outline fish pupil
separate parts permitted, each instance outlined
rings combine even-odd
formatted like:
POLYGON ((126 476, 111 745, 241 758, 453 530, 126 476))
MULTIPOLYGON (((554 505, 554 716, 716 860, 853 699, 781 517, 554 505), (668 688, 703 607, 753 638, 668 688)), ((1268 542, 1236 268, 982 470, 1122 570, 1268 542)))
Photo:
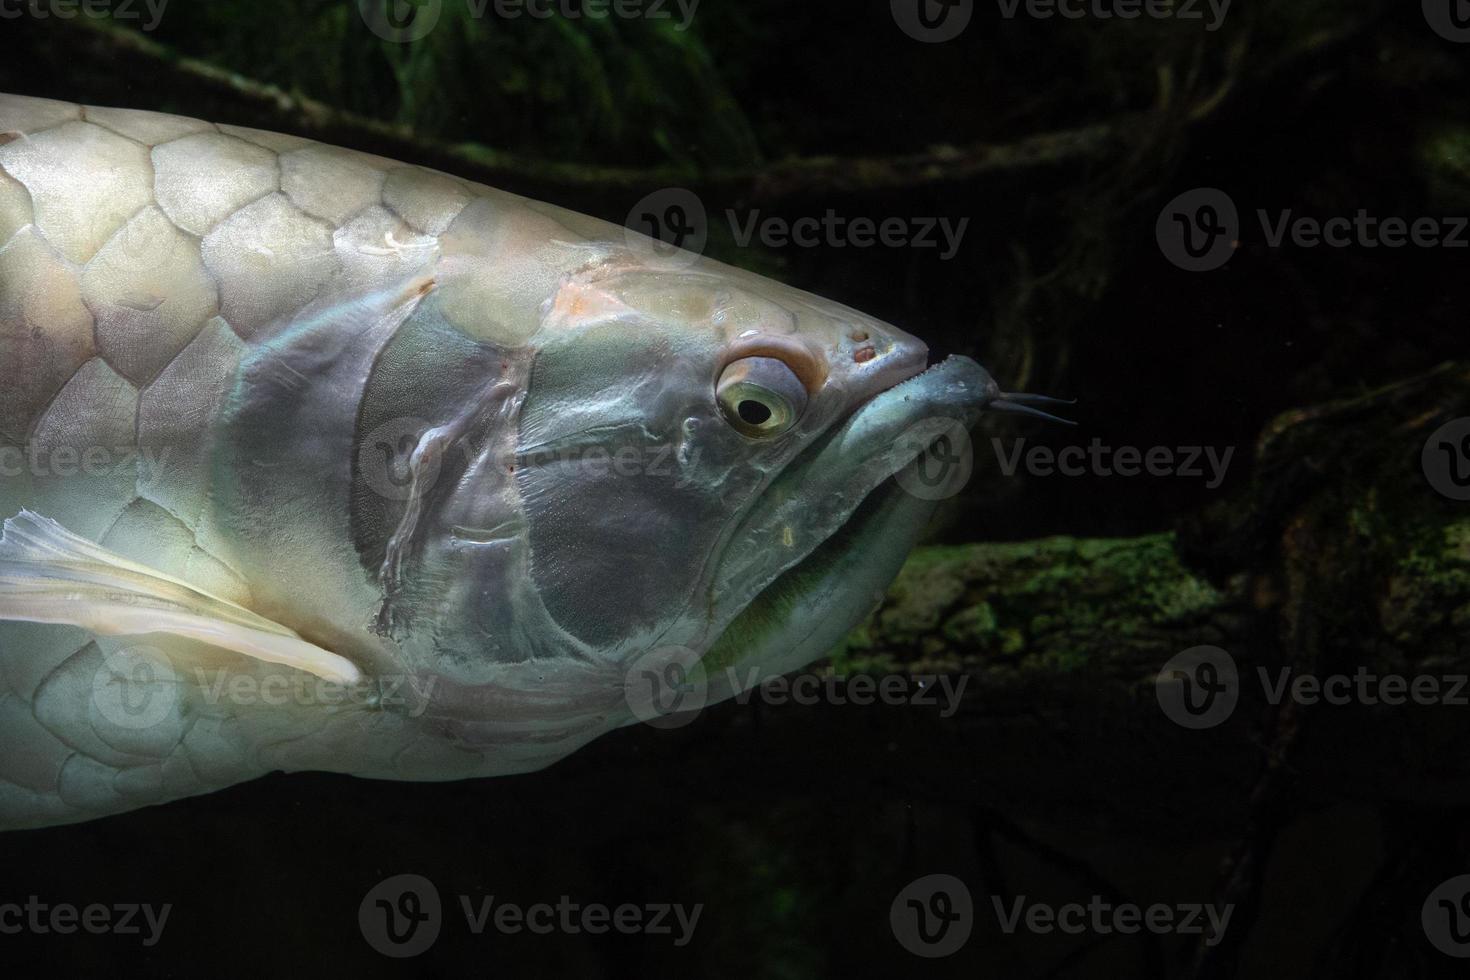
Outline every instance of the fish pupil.
POLYGON ((770 420, 772 413, 769 407, 757 401, 747 399, 740 402, 737 409, 740 418, 749 425, 761 425, 770 420))

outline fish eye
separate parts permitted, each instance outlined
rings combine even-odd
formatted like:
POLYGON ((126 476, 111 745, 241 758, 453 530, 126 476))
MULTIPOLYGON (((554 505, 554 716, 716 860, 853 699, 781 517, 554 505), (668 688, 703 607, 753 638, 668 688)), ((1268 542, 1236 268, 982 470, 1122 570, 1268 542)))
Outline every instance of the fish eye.
POLYGON ((749 437, 760 438, 778 435, 790 429, 804 412, 808 398, 806 388, 794 372, 782 361, 775 358, 755 356, 737 360, 726 367, 717 384, 716 395, 725 418, 736 430, 749 437))

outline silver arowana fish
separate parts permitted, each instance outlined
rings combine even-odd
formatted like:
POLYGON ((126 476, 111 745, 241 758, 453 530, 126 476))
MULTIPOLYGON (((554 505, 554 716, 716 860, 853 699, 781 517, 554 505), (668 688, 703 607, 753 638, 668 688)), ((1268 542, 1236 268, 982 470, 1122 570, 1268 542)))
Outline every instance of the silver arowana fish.
POLYGON ((819 658, 871 608, 917 539, 934 505, 889 480, 923 444, 1005 398, 979 364, 956 356, 926 371, 927 347, 914 337, 836 303, 688 253, 657 251, 615 225, 413 166, 292 137, 160 114, 0 95, 0 517, 0 830, 80 821, 221 788, 273 771, 326 770, 382 779, 441 780, 532 771, 645 714, 629 678, 701 674, 704 703, 819 658))

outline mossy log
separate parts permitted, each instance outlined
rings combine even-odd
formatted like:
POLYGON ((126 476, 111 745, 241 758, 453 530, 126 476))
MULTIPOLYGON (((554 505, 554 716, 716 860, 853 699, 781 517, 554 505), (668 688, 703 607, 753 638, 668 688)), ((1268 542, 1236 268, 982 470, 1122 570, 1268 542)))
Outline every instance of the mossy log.
POLYGON ((1470 414, 1470 368, 1450 364, 1429 375, 1330 405, 1287 413, 1271 424, 1257 446, 1255 478, 1248 492, 1174 531, 1121 540, 1081 540, 1062 537, 1030 542, 926 548, 916 552, 873 617, 851 635, 832 661, 839 671, 972 672, 989 687, 1076 675, 1096 685, 1149 683, 1168 658, 1193 645, 1218 644, 1249 660, 1323 671, 1470 672, 1470 506, 1438 494, 1421 470, 1423 444, 1442 423, 1470 414))

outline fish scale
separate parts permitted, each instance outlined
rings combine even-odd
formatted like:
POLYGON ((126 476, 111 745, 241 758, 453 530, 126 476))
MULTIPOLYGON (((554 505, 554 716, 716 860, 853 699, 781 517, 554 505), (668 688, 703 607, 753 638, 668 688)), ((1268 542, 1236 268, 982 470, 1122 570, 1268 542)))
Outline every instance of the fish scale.
MULTIPOLYGON (((310 180, 310 162, 285 168, 302 184, 294 201, 281 191, 281 149, 298 159, 315 152, 307 142, 148 113, 97 110, 14 96, 0 96, 0 131, 14 136, 0 151, 0 173, 28 196, 11 195, 0 212, 0 230, 8 229, 3 253, 17 255, 0 277, 4 297, 23 295, 32 302, 6 305, 0 325, 6 364, 43 360, 53 383, 37 385, 23 402, 5 404, 0 429, 15 439, 137 451, 137 442, 119 442, 119 425, 132 424, 145 444, 170 414, 203 418, 225 372, 195 380, 186 369, 167 376, 191 344, 222 345, 203 334, 207 324, 227 327, 245 342, 266 322, 301 307, 321 289, 338 263, 330 254, 331 213, 340 222, 383 203, 381 190, 392 162, 346 150, 325 148, 363 179, 336 184, 310 180), (112 175, 103 191, 141 208, 113 205, 80 228, 68 194, 92 182, 98 171, 112 175), (129 303, 142 277, 198 281, 198 295, 180 301, 177 288, 163 306, 144 312, 129 303), (249 263, 207 262, 212 241, 248 233, 258 238, 249 263), (62 296, 75 315, 61 318, 37 308, 41 282, 51 306, 62 296), (93 339, 84 346, 73 336, 83 315, 93 339), (49 133, 67 137, 56 145, 39 145, 49 133), (318 269, 301 276, 299 261, 316 262, 318 269), (300 232, 314 223, 321 227, 316 240, 300 232), (58 322, 66 326, 64 342, 54 339, 58 322), (290 283, 286 289, 269 289, 271 280, 290 283)), ((414 216, 439 227, 470 199, 457 183, 446 191, 443 180, 411 167, 406 170, 396 197, 409 203, 414 216)), ((132 498, 118 484, 87 500, 87 508, 119 516, 135 499, 150 499, 191 526, 199 501, 155 500, 141 479, 132 498)))
MULTIPOLYGON (((383 200, 389 172, 397 171, 392 198, 409 217, 441 232, 470 199, 469 186, 385 159, 289 137, 146 112, 98 109, 0 94, 0 214, 0 364, 37 365, 41 376, 22 398, 0 399, 0 430, 12 448, 97 447, 109 454, 109 467, 150 448, 157 452, 149 472, 67 482, 56 489, 0 479, 0 510, 9 515, 28 505, 134 559, 147 562, 248 605, 250 587, 200 538, 206 495, 201 442, 235 368, 260 326, 306 305, 338 270, 345 279, 402 254, 386 243, 382 255, 344 261, 334 258, 332 235, 355 220, 367 233, 397 233, 407 243, 425 235, 383 200), (258 244, 247 263, 209 262, 210 241, 255 234, 258 244), (100 171, 112 176, 89 200, 113 199, 91 215, 79 215, 67 198, 100 171), (148 309, 147 280, 189 281, 189 292, 148 309), (292 282, 284 291, 258 287, 271 277, 292 282), (281 275, 303 263, 317 265, 303 276, 281 275)), ((6 676, 0 738, 28 749, 0 754, 0 811, 19 824, 58 822, 162 799, 228 784, 269 766, 253 759, 204 779, 190 769, 185 739, 157 763, 117 756, 97 758, 95 744, 68 734, 69 720, 36 714, 40 689, 6 676), (172 760, 182 764, 152 790, 143 776, 172 760)), ((56 663, 48 684, 89 685, 99 669, 101 651, 80 631, 36 624, 0 623, 0 648, 7 663, 56 663)), ((213 722, 197 738, 206 745, 240 736, 213 722)))

